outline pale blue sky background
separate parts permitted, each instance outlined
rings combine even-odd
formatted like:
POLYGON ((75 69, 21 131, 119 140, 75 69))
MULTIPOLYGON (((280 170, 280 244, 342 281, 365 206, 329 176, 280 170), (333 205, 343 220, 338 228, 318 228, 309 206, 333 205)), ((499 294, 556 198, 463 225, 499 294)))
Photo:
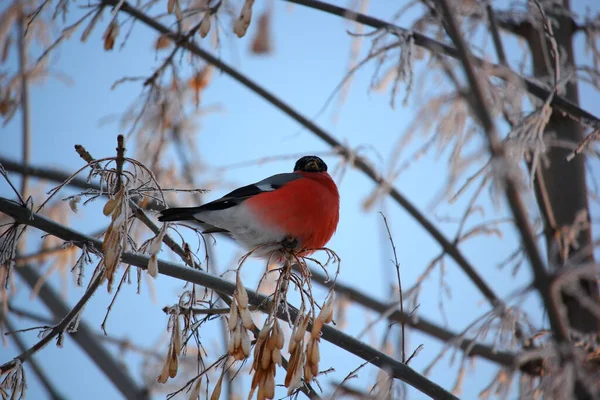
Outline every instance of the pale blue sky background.
MULTIPOLYGON (((105 17, 85 44, 78 42, 79 33, 56 50, 51 69, 72 78, 72 86, 51 78, 31 89, 32 131, 32 163, 74 171, 82 165, 72 145, 82 144, 96 157, 113 156, 118 124, 99 124, 104 117, 124 112, 141 91, 141 83, 125 84, 111 92, 110 85, 123 76, 151 75, 166 53, 155 54, 150 46, 157 35, 138 23, 124 49, 119 50, 121 35, 113 52, 103 52, 101 36, 107 21, 105 17)), ((274 54, 264 57, 250 56, 248 49, 253 30, 244 40, 224 36, 220 56, 308 117, 316 114, 346 71, 350 49, 349 25, 336 17, 301 7, 274 2, 273 30, 274 54)), ((388 201, 365 213, 360 206, 374 185, 358 171, 349 170, 341 183, 341 218, 338 231, 329 244, 343 259, 339 280, 384 301, 389 299, 389 283, 395 283, 395 270, 378 211, 385 211, 393 233, 401 266, 404 287, 411 286, 430 260, 439 253, 439 246, 397 205, 388 201)), ((199 124, 197 140, 203 164, 218 167, 274 155, 322 152, 330 148, 276 109, 228 77, 217 72, 203 96, 203 104, 220 104, 224 112, 204 116, 199 124)), ((351 93, 339 113, 337 122, 332 122, 332 106, 316 122, 350 147, 369 146, 363 154, 384 172, 394 142, 413 119, 418 104, 412 96, 407 107, 401 106, 402 88, 395 111, 389 108, 389 94, 366 93, 373 70, 371 65, 356 74, 351 93)), ((167 345, 159 341, 168 320, 160 309, 175 302, 183 284, 161 275, 154 283, 158 302, 152 302, 145 283, 141 295, 135 295, 135 287, 129 286, 122 291, 108 322, 109 335, 127 338, 165 354, 167 345)), ((50 345, 36 357, 65 397, 95 399, 119 398, 119 394, 69 338, 62 350, 50 345)), ((503 227, 504 238, 477 238, 461 246, 468 259, 501 297, 528 283, 530 275, 526 266, 515 278, 495 267, 516 245, 511 227, 503 227)), ((438 159, 432 155, 427 156, 396 180, 396 186, 433 221, 437 215, 459 216, 462 208, 430 210, 429 206, 446 180, 446 155, 438 159)), ((452 301, 444 300, 450 327, 457 332, 489 309, 479 293, 450 259, 446 261, 445 279, 452 289, 452 301)), ((361 364, 361 360, 323 342, 321 369, 336 368, 336 372, 320 380, 325 389, 361 364)), ((225 182, 242 185, 293 167, 294 158, 283 161, 226 170, 225 182)), ((438 308, 439 268, 425 283, 419 309, 420 315, 443 324, 438 308)), ((465 381, 462 398, 474 398, 493 376, 495 369, 480 359, 465 381)), ((19 114, 0 133, 0 155, 17 160, 21 157, 19 114)), ((440 343, 415 331, 408 344, 411 350, 422 343, 425 349, 410 363, 419 372, 439 353, 440 343)), ((90 233, 108 223, 99 211, 100 204, 93 204, 70 218, 73 227, 90 233)), ((98 331, 111 297, 102 288, 85 309, 84 320, 98 331)), ((450 368, 447 357, 433 369, 430 377, 449 390, 454 383, 457 361, 450 368)), ((220 271, 231 266, 225 264, 239 255, 237 247, 223 239, 218 242, 216 260, 220 271)), ((357 335, 369 320, 363 309, 351 308, 345 332, 357 335)), ((380 0, 371 3, 367 13, 385 19, 404 4, 380 0)), ((211 350, 209 360, 222 354, 216 322, 214 332, 202 330, 205 347, 211 350)), ((30 300, 21 282, 14 303, 45 314, 44 306, 30 300)), ((581 99, 585 109, 597 113, 598 96, 582 86, 581 99)), ((352 385, 373 385, 377 370, 365 367, 352 385)), ((262 266, 256 261, 244 268, 248 286, 253 286, 262 266)), ((43 398, 44 393, 33 374, 29 373, 29 399, 43 398)), ((381 323, 364 340, 379 344, 386 323, 381 323)), ((140 376, 140 358, 130 355, 126 360, 136 378, 140 376)), ((0 362, 17 354, 10 339, 8 347, 0 347, 0 362)), ((69 281, 68 301, 73 304, 83 292, 69 281)), ((440 229, 451 239, 457 226, 436 221, 440 229)), ((526 303, 538 322, 536 295, 526 303)), ((576 2, 576 11, 596 6, 592 0, 576 2)), ((34 332, 21 335, 30 345, 37 340, 34 332)), ((207 200, 221 196, 229 187, 207 194, 207 200)), ((7 62, 8 69, 17 66, 14 53, 7 62)), ((1 183, 0 195, 10 195, 6 183, 1 183)), ((30 327, 32 322, 12 319, 21 327, 30 327)), ((198 176, 196 182, 200 188, 209 176, 198 176)), ((333 170, 338 160, 331 157, 325 159, 333 170)), ((416 74, 413 91, 417 92, 421 83, 416 74)), ((55 276, 50 280, 58 289, 60 280, 55 276)), ((30 229, 30 238, 39 237, 39 232, 30 229)), ((516 48, 511 46, 507 54, 516 54, 516 48)), ((255 17, 263 6, 256 4, 255 17)), ((423 398, 413 392, 410 398, 423 398)), ((278 384, 285 375, 278 373, 278 384)), ((370 44, 365 42, 363 55, 370 44)), ((63 197, 73 192, 65 190, 63 197)))

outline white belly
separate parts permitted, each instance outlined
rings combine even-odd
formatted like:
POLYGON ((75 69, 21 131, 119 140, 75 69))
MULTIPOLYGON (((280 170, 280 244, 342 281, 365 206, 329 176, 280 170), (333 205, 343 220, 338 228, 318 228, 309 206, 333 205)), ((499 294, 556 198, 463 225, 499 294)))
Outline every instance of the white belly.
POLYGON ((268 257, 273 251, 280 247, 280 242, 286 237, 286 233, 276 228, 266 226, 256 219, 244 203, 237 206, 222 210, 206 211, 196 214, 195 217, 209 224, 219 228, 225 229, 231 233, 231 236, 256 257, 268 257))

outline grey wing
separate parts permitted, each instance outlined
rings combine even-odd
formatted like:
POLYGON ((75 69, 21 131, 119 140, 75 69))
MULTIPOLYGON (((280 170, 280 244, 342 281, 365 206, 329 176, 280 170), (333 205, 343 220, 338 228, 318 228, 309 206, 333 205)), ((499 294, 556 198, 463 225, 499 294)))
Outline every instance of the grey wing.
POLYGON ((225 195, 221 198, 203 205, 197 208, 197 212, 204 211, 223 210, 237 205, 251 197, 262 193, 272 191, 282 187, 288 183, 302 177, 301 175, 290 173, 282 173, 271 176, 260 181, 237 189, 225 195))

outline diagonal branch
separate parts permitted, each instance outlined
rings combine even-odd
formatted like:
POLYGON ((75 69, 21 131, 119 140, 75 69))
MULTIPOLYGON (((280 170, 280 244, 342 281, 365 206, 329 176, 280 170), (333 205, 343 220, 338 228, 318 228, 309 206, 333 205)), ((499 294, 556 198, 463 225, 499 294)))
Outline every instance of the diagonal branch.
MULTIPOLYGON (((47 392, 48 396, 51 400, 64 400, 64 398, 54 386, 46 374, 46 372, 41 368, 36 359, 33 356, 29 361, 29 365, 47 392)), ((0 308, 0 319, 5 325, 8 331, 13 331, 11 337, 21 352, 26 352, 27 347, 21 338, 19 332, 14 332, 15 328, 14 326, 6 315, 1 315, 2 312, 0 308)))
MULTIPOLYGON (((328 279, 322 272, 311 268, 312 280, 317 283, 329 288, 335 286, 336 293, 346 295, 351 300, 367 308, 379 313, 385 313, 391 306, 338 281, 334 283, 328 279)), ((387 318, 391 321, 402 323, 406 323, 412 327, 421 331, 444 342, 448 342, 456 338, 457 334, 441 327, 423 317, 416 319, 405 313, 395 311, 387 318)), ((471 356, 479 356, 506 366, 514 365, 515 358, 513 354, 498 351, 488 346, 465 339, 461 341, 460 347, 471 356)), ((39 167, 29 166, 28 171, 34 176, 58 182, 64 182, 69 178, 69 174, 59 170, 39 167)), ((130 204, 136 216, 156 234, 159 230, 135 203, 131 202, 130 204)), ((166 234, 162 241, 185 262, 189 262, 183 249, 166 234)), ((0 156, 0 163, 9 171, 21 173, 24 169, 21 164, 8 160, 0 156)), ((69 182, 69 185, 83 189, 98 189, 98 187, 82 179, 76 178, 69 182)), ((197 267, 192 264, 187 264, 191 267, 197 267)))
MULTIPOLYGON (((330 343, 359 357, 377 367, 387 369, 392 376, 403 381, 429 396, 435 399, 458 399, 435 383, 431 381, 404 364, 352 337, 325 324, 322 329, 322 338, 330 343)), ((66 241, 70 241, 76 245, 81 246, 85 243, 93 245, 97 249, 102 249, 102 242, 59 224, 45 217, 35 213, 7 199, 0 197, 0 210, 20 223, 32 226, 66 241)), ((203 286, 210 289, 229 295, 233 294, 236 288, 235 283, 226 281, 216 276, 197 270, 182 267, 170 262, 158 260, 158 268, 160 274, 203 286)), ((247 288, 249 303, 257 306, 262 311, 268 312, 272 306, 270 299, 247 288)), ((122 254, 122 262, 146 269, 149 262, 149 257, 127 252, 122 254)), ((278 310, 278 318, 287 321, 289 314, 293 322, 298 317, 298 311, 289 304, 287 312, 283 306, 278 310)))
MULTIPOLYGON (((440 53, 461 61, 461 53, 458 49, 430 38, 425 35, 405 29, 382 20, 341 7, 315 0, 284 0, 338 16, 370 26, 377 29, 387 29, 393 34, 411 35, 414 40, 414 44, 435 53, 440 53)), ((530 93, 542 101, 546 101, 550 97, 551 92, 529 78, 523 77, 509 68, 488 62, 472 54, 471 61, 474 66, 485 69, 488 73, 502 80, 519 83, 530 93)), ((565 98, 555 94, 550 104, 585 125, 596 128, 600 126, 600 118, 581 108, 565 98)))
MULTIPOLYGON (((389 312, 391 305, 375 299, 360 291, 337 281, 335 283, 327 279, 326 275, 315 269, 311 269, 311 279, 316 282, 330 288, 334 288, 337 295, 344 295, 350 300, 367 308, 381 314, 389 312)), ((391 321, 399 323, 404 323, 424 333, 447 343, 454 341, 458 338, 458 334, 443 328, 423 317, 415 318, 407 313, 403 313, 396 309, 387 318, 391 321)), ((503 352, 493 348, 474 341, 470 339, 462 339, 457 345, 470 356, 479 356, 507 367, 516 365, 516 358, 514 354, 507 352, 503 352)))
MULTIPOLYGON (((126 399, 148 399, 147 395, 144 390, 140 389, 131 377, 124 371, 122 367, 110 354, 105 348, 96 341, 94 334, 85 322, 81 321, 76 332, 70 334, 73 339, 88 355, 123 395, 126 399)), ((38 293, 39 297, 56 317, 64 316, 69 313, 70 308, 54 290, 50 285, 42 285, 38 293)), ((19 275, 29 286, 33 288, 39 280, 40 276, 33 268, 27 265, 14 268, 19 275)))

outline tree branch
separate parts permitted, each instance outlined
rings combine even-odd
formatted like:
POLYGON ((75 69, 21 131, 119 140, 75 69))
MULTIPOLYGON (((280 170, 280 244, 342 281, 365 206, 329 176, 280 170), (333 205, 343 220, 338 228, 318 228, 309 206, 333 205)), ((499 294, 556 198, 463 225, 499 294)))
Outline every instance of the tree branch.
MULTIPOLYGON (((122 366, 115 361, 108 351, 95 340, 94 334, 84 321, 80 321, 77 332, 69 333, 73 339, 95 363, 122 394, 126 399, 149 399, 145 390, 139 388, 132 378, 123 370, 122 366)), ((68 314, 70 309, 68 306, 54 290, 50 285, 46 284, 39 289, 38 296, 57 318, 68 314)), ((15 267, 15 270, 24 281, 32 288, 36 285, 41 276, 29 265, 15 267)))
MULTIPOLYGON (((553 333, 559 342, 568 341, 568 331, 561 318, 556 301, 551 291, 551 280, 537 246, 535 235, 531 226, 523 203, 515 182, 506 170, 503 174, 503 183, 505 187, 505 194, 520 234, 534 274, 534 285, 538 290, 545 304, 553 333)), ((489 151, 494 159, 505 163, 505 150, 497 133, 494 122, 489 112, 483 90, 472 63, 472 56, 464 41, 448 2, 444 0, 437 0, 444 14, 449 35, 456 45, 466 75, 472 90, 474 99, 470 104, 485 131, 488 142, 489 151)))
MULTIPOLYGON (((382 20, 341 7, 315 0, 282 0, 318 10, 367 25, 377 29, 387 29, 392 34, 412 35, 415 45, 425 48, 432 52, 442 54, 460 60, 461 56, 460 52, 455 48, 432 39, 425 35, 405 29, 382 20)), ((490 63, 476 56, 472 56, 471 61, 474 66, 484 69, 490 74, 505 81, 520 83, 527 91, 542 101, 546 101, 550 96, 550 91, 544 88, 529 78, 523 77, 510 69, 499 65, 490 63)), ((584 110, 563 97, 555 94, 550 105, 566 113, 583 124, 595 128, 600 127, 600 119, 594 115, 584 110)))
MULTIPOLYGON (((326 325, 322 329, 322 338, 327 341, 363 359, 378 367, 387 369, 394 377, 403 381, 420 391, 435 399, 458 399, 435 383, 429 380, 406 365, 401 363, 352 337, 326 325)), ((7 199, 0 197, 0 210, 20 223, 32 226, 66 241, 70 241, 76 245, 81 246, 85 243, 93 245, 97 249, 101 250, 102 246, 101 241, 87 236, 55 222, 31 211, 7 199)), ((235 283, 226 281, 216 276, 197 270, 182 267, 170 262, 158 260, 158 268, 160 274, 203 286, 210 289, 229 295, 233 294, 235 290, 235 283)), ((126 252, 122 254, 121 261, 146 270, 150 257, 126 252)), ((250 304, 256 305, 260 310, 268 312, 272 305, 268 297, 247 289, 250 304)), ((289 313, 293 321, 298 317, 298 311, 290 304, 289 313)), ((278 318, 287 321, 287 312, 281 307, 278 312, 278 318)))
MULTIPOLYGON (((29 365, 47 392, 50 399, 55 400, 64 400, 65 398, 55 389, 53 384, 50 381, 45 372, 39 365, 34 357, 29 358, 29 365)), ((10 336, 21 352, 26 352, 27 347, 21 338, 19 332, 14 332, 15 328, 5 314, 0 320, 2 320, 8 331, 14 331, 10 336)))
MULTIPOLYGON (((337 295, 344 295, 349 299, 369 309, 379 313, 384 313, 390 310, 391 304, 385 303, 373 298, 358 290, 337 281, 335 283, 330 280, 320 271, 311 268, 311 280, 329 288, 334 288, 337 295)), ((420 316, 416 318, 408 314, 396 310, 386 318, 392 322, 405 323, 418 330, 442 341, 448 343, 457 339, 458 335, 435 324, 427 319, 420 316)), ((507 352, 503 352, 469 339, 463 339, 456 344, 465 352, 467 356, 479 356, 504 366, 512 366, 516 365, 516 358, 514 354, 507 352)))
POLYGON ((80 300, 75 305, 72 309, 68 311, 64 318, 56 325, 39 341, 35 345, 23 352, 12 360, 0 366, 0 376, 18 365, 18 363, 23 363, 52 341, 56 337, 59 341, 61 336, 66 332, 69 325, 75 320, 95 291, 99 287, 102 280, 102 274, 97 274, 93 279, 90 285, 80 300))
MULTIPOLYGON (((48 167, 40 167, 29 165, 25 165, 11 160, 0 155, 0 164, 4 167, 7 172, 13 172, 30 175, 39 178, 61 183, 66 181, 70 176, 70 175, 59 169, 48 167)), ((100 188, 97 184, 89 183, 86 179, 75 177, 69 183, 70 186, 76 187, 85 190, 96 190, 100 188)))
MULTIPOLYGON (((390 304, 382 302, 338 281, 334 283, 318 270, 311 268, 312 280, 328 288, 335 287, 336 293, 346 295, 351 300, 380 314, 389 310, 390 304)), ((422 317, 416 319, 407 314, 395 311, 387 318, 391 321, 402 323, 406 323, 412 327, 444 342, 448 342, 457 338, 457 334, 445 329, 422 317)), ((500 352, 488 346, 465 339, 460 342, 461 349, 468 352, 469 356, 480 356, 494 362, 507 366, 514 365, 515 359, 514 353, 500 352)), ((58 182, 64 182, 70 175, 60 170, 29 166, 28 168, 32 176, 43 178, 58 182)), ((157 235, 159 228, 150 221, 143 211, 134 203, 129 203, 135 215, 157 235)), ((190 262, 182 248, 166 234, 162 241, 185 262, 190 262)), ((0 163, 9 171, 20 173, 24 170, 23 166, 0 156, 0 163)), ((98 189, 98 187, 79 178, 71 180, 69 185, 83 189, 98 189)), ((196 269, 197 265, 187 264, 196 269)))
MULTIPOLYGON (((164 354, 138 346, 129 339, 125 337, 121 338, 107 336, 103 333, 98 331, 93 331, 92 334, 98 340, 115 346, 122 353, 126 350, 154 358, 161 361, 164 357, 164 354)), ((41 324, 50 325, 58 323, 59 319, 44 316, 14 305, 15 304, 9 303, 8 306, 8 310, 10 314, 20 318, 24 318, 41 324)))

